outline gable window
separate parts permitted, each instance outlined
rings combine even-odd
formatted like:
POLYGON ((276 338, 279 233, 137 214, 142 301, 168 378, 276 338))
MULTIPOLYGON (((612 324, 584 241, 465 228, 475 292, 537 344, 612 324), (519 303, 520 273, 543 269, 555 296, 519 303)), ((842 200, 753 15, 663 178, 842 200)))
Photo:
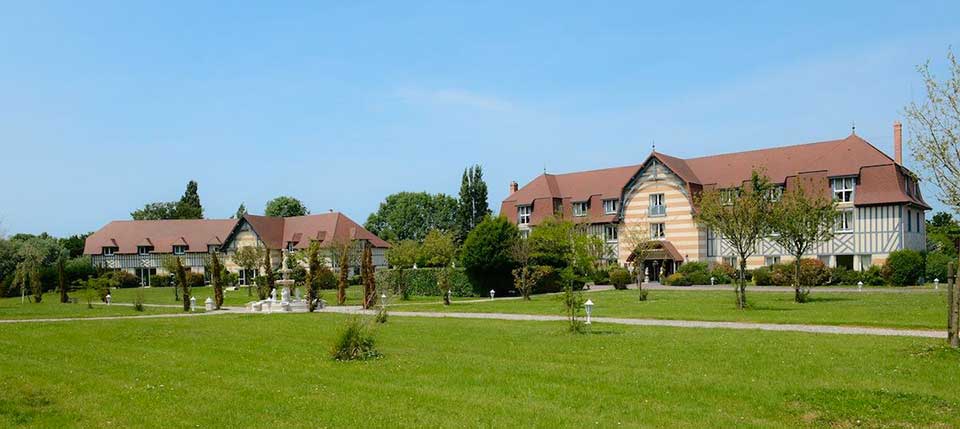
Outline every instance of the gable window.
POLYGON ((562 203, 562 199, 554 199, 553 202, 553 210, 554 214, 561 215, 563 211, 562 203))
POLYGON ((518 216, 518 224, 525 225, 530 223, 530 218, 532 211, 532 206, 530 205, 517 206, 518 216))
POLYGON ((656 194, 651 194, 650 199, 649 216, 665 216, 665 199, 663 193, 658 193, 656 194))
POLYGON ((739 188, 730 188, 728 189, 722 189, 720 192, 721 203, 724 205, 732 205, 734 201, 739 195, 739 188))
POLYGON ((291 251, 292 252, 294 250, 296 243, 297 242, 289 241, 287 244, 287 251, 291 251))
POLYGON ((573 202, 573 215, 577 217, 587 216, 588 210, 588 202, 573 202))
POLYGON ((839 178, 831 179, 831 184, 833 191, 835 201, 842 202, 852 202, 854 198, 855 178, 853 177, 846 177, 844 178, 839 178))
POLYGON ((152 246, 138 246, 138 254, 142 256, 146 256, 149 255, 152 250, 152 246))
POLYGON ((182 245, 174 245, 173 248, 173 254, 178 255, 182 255, 186 253, 187 247, 188 246, 182 245))
POLYGON ((603 208, 605 214, 616 214, 618 209, 618 199, 608 199, 603 201, 603 208))
POLYGON ((618 236, 617 225, 612 224, 604 225, 604 239, 609 242, 616 241, 618 240, 618 236))
POLYGON ((665 227, 664 223, 651 223, 650 226, 651 239, 660 239, 665 237, 665 227))
POLYGON ((835 231, 839 232, 852 232, 854 228, 854 212, 851 208, 851 210, 843 210, 838 214, 835 231))
POLYGON ((112 247, 104 247, 103 246, 102 251, 103 256, 113 256, 118 248, 112 247))

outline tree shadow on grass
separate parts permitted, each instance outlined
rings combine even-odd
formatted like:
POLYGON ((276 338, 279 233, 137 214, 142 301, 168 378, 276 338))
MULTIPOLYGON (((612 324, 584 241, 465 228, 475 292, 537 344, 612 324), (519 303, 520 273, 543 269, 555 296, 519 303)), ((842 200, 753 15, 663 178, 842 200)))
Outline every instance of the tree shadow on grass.
POLYGON ((829 296, 812 295, 807 298, 807 303, 824 302, 838 302, 849 301, 853 301, 856 299, 843 297, 829 296))

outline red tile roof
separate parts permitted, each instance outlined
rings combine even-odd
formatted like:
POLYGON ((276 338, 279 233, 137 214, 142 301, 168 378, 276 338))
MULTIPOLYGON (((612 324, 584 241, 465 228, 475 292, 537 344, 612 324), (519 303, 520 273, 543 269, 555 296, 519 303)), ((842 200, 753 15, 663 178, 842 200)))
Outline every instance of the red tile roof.
POLYGON ((619 198, 628 181, 653 158, 657 159, 686 182, 693 193, 703 187, 730 187, 739 186, 749 179, 753 169, 762 169, 773 183, 787 183, 798 177, 816 177, 829 185, 828 177, 861 176, 855 195, 855 205, 910 203, 929 209, 919 192, 908 193, 905 183, 906 177, 914 177, 912 173, 875 147, 858 136, 853 134, 843 139, 684 159, 678 158, 654 151, 643 164, 630 166, 555 175, 547 174, 540 175, 531 182, 503 200, 500 213, 516 223, 516 205, 535 204, 531 221, 534 225, 553 212, 552 199, 560 198, 563 202, 565 215, 571 202, 591 200, 591 222, 609 222, 616 216, 594 214, 594 197, 619 198))
MULTIPOLYGON (((172 246, 186 244, 189 252, 207 252, 207 245, 220 245, 231 236, 238 223, 236 219, 216 220, 196 220, 113 221, 86 239, 84 253, 89 255, 100 254, 103 247, 117 247, 120 254, 137 254, 137 245, 152 245, 154 253, 172 253, 172 246)), ((246 215, 245 218, 269 249, 285 249, 288 241, 299 241, 295 248, 304 249, 310 244, 306 237, 323 242, 341 238, 369 240, 374 247, 386 248, 389 244, 342 214, 330 213, 286 218, 246 215)))

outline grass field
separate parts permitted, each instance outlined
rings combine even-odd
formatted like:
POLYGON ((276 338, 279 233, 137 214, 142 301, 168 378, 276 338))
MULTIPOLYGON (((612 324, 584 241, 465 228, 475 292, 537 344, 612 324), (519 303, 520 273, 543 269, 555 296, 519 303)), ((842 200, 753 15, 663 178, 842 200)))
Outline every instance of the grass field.
POLYGON ((129 316, 178 312, 183 311, 174 308, 152 307, 145 307, 143 312, 135 311, 132 306, 115 305, 109 306, 96 304, 90 310, 85 303, 69 304, 60 304, 56 294, 46 294, 41 303, 34 303, 28 302, 21 304, 21 298, 0 298, 0 320, 20 319, 55 318, 95 317, 129 316))
MULTIPOLYGON (((742 311, 735 308, 733 291, 650 291, 648 302, 639 302, 636 290, 610 291, 584 293, 595 304, 593 314, 598 317, 614 317, 781 323, 793 323, 911 328, 946 329, 946 291, 910 293, 831 292, 812 295, 813 302, 801 304, 793 302, 793 292, 748 292, 749 310, 742 311)), ((433 303, 399 303, 394 309, 408 311, 488 312, 536 314, 561 314, 560 304, 556 296, 540 295, 529 301, 510 299, 468 303, 456 303, 446 307, 435 298, 433 303)))
POLYGON ((333 362, 326 355, 343 316, 327 314, 227 315, 213 317, 10 325, 0 331, 0 415, 0 426, 55 427, 648 427, 955 427, 960 424, 958 353, 944 348, 938 340, 747 331, 653 328, 595 325, 592 335, 567 335, 562 323, 429 319, 393 317, 376 331, 382 359, 365 362, 333 362))

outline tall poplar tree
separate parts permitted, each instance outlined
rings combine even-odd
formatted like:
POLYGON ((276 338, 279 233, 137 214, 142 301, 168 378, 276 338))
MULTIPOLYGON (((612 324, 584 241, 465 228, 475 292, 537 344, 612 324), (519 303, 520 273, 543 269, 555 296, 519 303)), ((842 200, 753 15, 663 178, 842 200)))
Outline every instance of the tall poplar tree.
POLYGON ((203 210, 198 192, 198 186, 196 181, 192 180, 188 182, 185 192, 176 205, 176 215, 178 219, 203 219, 203 210))
POLYGON ((458 224, 459 228, 458 235, 458 239, 462 242, 470 232, 482 221, 485 216, 491 214, 488 203, 488 197, 487 186, 483 178, 481 165, 475 165, 465 169, 462 176, 461 186, 459 196, 458 224))

